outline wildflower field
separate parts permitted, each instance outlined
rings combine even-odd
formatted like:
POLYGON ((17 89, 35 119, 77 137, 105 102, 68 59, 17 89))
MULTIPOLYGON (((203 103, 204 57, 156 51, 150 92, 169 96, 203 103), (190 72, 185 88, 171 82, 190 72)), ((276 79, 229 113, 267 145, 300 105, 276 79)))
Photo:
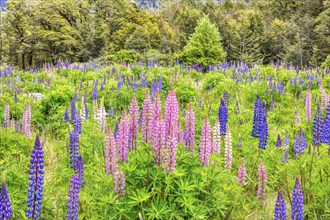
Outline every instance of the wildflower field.
POLYGON ((169 67, 163 67, 152 61, 146 63, 99 65, 94 63, 74 64, 58 61, 56 66, 46 65, 42 68, 23 71, 11 66, 0 69, 0 175, 3 180, 0 197, 0 219, 149 219, 248 219, 255 220, 278 219, 330 219, 330 76, 328 69, 301 69, 276 62, 266 66, 249 66, 242 63, 227 63, 207 67, 177 63, 169 67))

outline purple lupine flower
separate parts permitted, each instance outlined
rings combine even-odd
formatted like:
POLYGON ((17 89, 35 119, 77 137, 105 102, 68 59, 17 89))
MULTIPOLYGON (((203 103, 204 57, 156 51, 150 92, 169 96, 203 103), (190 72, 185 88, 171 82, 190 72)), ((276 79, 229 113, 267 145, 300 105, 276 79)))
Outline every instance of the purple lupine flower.
POLYGON ((86 103, 85 106, 84 111, 85 109, 84 113, 85 111, 84 117, 85 115, 85 120, 88 120, 89 113, 88 112, 88 107, 86 103))
POLYGON ((258 148, 263 149, 265 150, 266 148, 269 133, 268 132, 267 112, 267 110, 265 104, 263 103, 261 108, 260 109, 259 116, 258 121, 259 119, 259 131, 258 129, 259 137, 259 141, 258 148))
POLYGON ((87 102, 87 93, 85 93, 84 96, 84 103, 86 106, 87 102))
POLYGON ((284 145, 285 147, 289 146, 289 138, 288 131, 286 131, 286 135, 284 141, 284 145))
POLYGON ((323 121, 323 125, 321 137, 321 142, 325 144, 330 145, 330 103, 329 103, 327 108, 326 115, 323 121))
POLYGON ((164 156, 166 145, 165 126, 165 125, 164 121, 160 118, 158 118, 158 119, 155 123, 154 127, 154 131, 152 141, 152 143, 154 151, 154 158, 155 166, 159 166, 159 168, 164 160, 164 156))
POLYGON ((147 143, 152 138, 152 134, 154 119, 154 114, 155 106, 153 102, 152 103, 147 89, 146 91, 145 98, 144 100, 142 112, 143 112, 142 117, 142 127, 141 125, 142 131, 142 140, 147 143))
POLYGON ((79 179, 80 183, 80 184, 83 189, 84 185, 84 161, 81 155, 79 155, 76 162, 75 167, 74 174, 78 176, 80 180, 79 179))
POLYGON ((306 113, 306 121, 311 121, 312 119, 312 111, 311 100, 312 102, 311 97, 311 92, 309 87, 306 93, 305 99, 306 113))
POLYGON ((15 129, 16 133, 20 133, 20 122, 16 122, 15 127, 15 129))
POLYGON ((79 151, 79 135, 76 131, 72 131, 70 134, 70 166, 71 168, 75 168, 77 159, 78 159, 79 151))
POLYGON ((64 121, 67 122, 69 121, 69 118, 68 109, 67 107, 64 113, 64 121))
POLYGON ((138 149, 137 148, 138 130, 139 126, 138 126, 139 108, 135 93, 134 95, 133 93, 132 101, 129 107, 130 123, 130 148, 134 150, 138 149))
POLYGON ((4 114, 4 127, 5 129, 9 128, 10 124, 9 125, 10 115, 10 111, 8 102, 6 102, 4 114))
POLYGON ((98 90, 96 85, 95 84, 92 95, 92 100, 95 101, 97 100, 98 96, 98 90))
MULTIPOLYGON (((114 187, 115 195, 119 197, 120 196, 124 196, 125 194, 125 176, 123 172, 124 171, 116 171, 114 175, 114 187)), ((118 203, 118 200, 117 201, 118 203)))
POLYGON ((75 90, 74 96, 75 97, 73 97, 75 101, 78 101, 78 95, 76 91, 75 90))
POLYGON ((185 116, 186 118, 186 123, 184 135, 185 143, 185 147, 186 151, 190 151, 193 155, 194 150, 195 140, 195 117, 194 112, 192 108, 192 104, 190 104, 185 116))
POLYGON ((220 127, 220 134, 221 136, 225 136, 226 134, 226 128, 228 120, 228 110, 224 100, 221 99, 220 108, 219 106, 218 116, 220 127))
POLYGON ((129 121, 126 115, 126 113, 127 112, 123 111, 120 121, 118 134, 117 141, 118 159, 121 162, 128 162, 128 158, 129 142, 129 121))
POLYGON ((265 191, 267 180, 267 172, 265 167, 261 159, 260 162, 258 169, 258 190, 257 197, 262 203, 266 195, 265 191))
POLYGON ((274 220, 286 220, 286 208, 285 201, 283 197, 281 192, 278 192, 278 194, 275 207, 274 214, 274 220))
POLYGON ((313 142, 315 146, 317 146, 321 144, 321 139, 323 127, 323 123, 322 114, 320 110, 320 108, 318 105, 317 111, 314 118, 313 129, 313 142))
POLYGON ((300 129, 300 130, 295 139, 294 146, 294 150, 296 154, 296 157, 300 156, 298 155, 300 154, 304 154, 304 150, 308 147, 307 146, 306 140, 304 132, 300 129))
POLYGON ((40 212, 42 207, 43 187, 44 181, 43 183, 44 173, 44 154, 40 140, 38 134, 35 141, 34 148, 32 151, 30 161, 30 172, 29 183, 28 196, 27 205, 28 207, 26 211, 26 217, 29 219, 36 219, 40 218, 40 212))
POLYGON ((295 113, 295 122, 298 126, 299 124, 300 126, 301 122, 299 111, 296 110, 295 113))
POLYGON ((276 144, 277 147, 281 147, 282 145, 282 140, 280 134, 278 134, 276 144))
POLYGON ((10 125, 11 129, 15 129, 15 121, 13 117, 12 117, 10 125))
POLYGON ((111 131, 110 126, 108 126, 108 128, 106 138, 106 144, 105 155, 106 173, 109 174, 114 174, 116 170, 117 165, 115 164, 117 163, 116 159, 117 155, 116 156, 117 149, 115 140, 114 136, 111 131))
POLYGON ((76 100, 72 99, 71 106, 71 121, 74 121, 77 114, 77 111, 75 101, 76 100))
POLYGON ((225 141, 224 158, 224 167, 230 169, 232 168, 232 142, 231 135, 228 125, 227 128, 227 132, 225 137, 225 141))
POLYGON ((281 162, 283 162, 287 163, 288 161, 288 150, 286 149, 287 150, 283 150, 283 156, 281 160, 281 162))
POLYGON ((12 217, 12 203, 11 203, 9 195, 7 189, 6 184, 3 180, 2 185, 2 187, 0 193, 0 219, 2 220, 6 220, 12 217))
POLYGON ((154 101, 154 118, 155 122, 159 120, 160 119, 162 119, 162 113, 161 104, 161 100, 159 95, 159 91, 157 89, 156 91, 154 101))
POLYGON ((202 128, 200 140, 200 146, 199 153, 200 165, 203 166, 209 166, 210 157, 211 151, 211 143, 210 145, 211 137, 211 131, 209 121, 207 116, 206 116, 202 125, 202 128))
POLYGON ((114 114, 114 110, 112 105, 110 105, 109 110, 109 116, 113 116, 114 114))
POLYGON ((291 218, 294 220, 303 220, 304 218, 304 197, 302 188, 300 182, 298 178, 296 178, 296 180, 292 194, 292 211, 291 218))
POLYGON ((238 178, 237 183, 242 186, 245 186, 247 184, 246 181, 246 175, 247 177, 245 165, 243 159, 241 163, 241 164, 238 170, 238 178))
POLYGON ((71 220, 78 220, 79 201, 79 196, 81 184, 80 185, 80 180, 79 176, 75 175, 71 177, 70 183, 68 196, 67 213, 66 219, 71 220))

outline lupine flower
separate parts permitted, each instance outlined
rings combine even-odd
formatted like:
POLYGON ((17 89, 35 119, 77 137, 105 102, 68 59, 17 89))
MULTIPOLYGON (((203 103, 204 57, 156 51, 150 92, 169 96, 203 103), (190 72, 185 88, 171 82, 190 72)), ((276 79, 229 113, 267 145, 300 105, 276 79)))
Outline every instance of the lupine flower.
POLYGON ((266 147, 268 139, 268 127, 267 116, 267 112, 265 104, 261 104, 263 105, 261 108, 259 115, 259 125, 258 129, 259 137, 259 141, 258 148, 262 149, 266 149, 266 147))
POLYGON ((111 131, 110 127, 109 125, 106 137, 106 144, 105 155, 106 173, 109 174, 114 174, 116 170, 116 163, 117 163, 116 159, 116 155, 117 149, 115 139, 113 134, 111 131))
POLYGON ((304 197, 302 188, 300 182, 298 178, 296 178, 296 180, 292 194, 292 213, 291 218, 294 220, 303 220, 304 218, 304 197))
POLYGON ((79 176, 75 175, 71 177, 68 197, 67 214, 66 219, 71 220, 78 220, 79 199, 80 187, 81 187, 80 183, 80 179, 79 176))
POLYGON ((112 105, 110 105, 109 110, 109 116, 113 116, 114 114, 114 110, 112 105))
POLYGON ((100 132, 103 133, 105 132, 106 128, 106 111, 104 105, 104 99, 102 98, 100 102, 100 106, 98 110, 97 120, 99 124, 100 132))
POLYGON ((166 147, 165 125, 165 123, 164 122, 161 118, 156 121, 154 127, 154 131, 152 141, 152 143, 154 151, 154 161, 156 166, 161 166, 161 164, 164 160, 164 155, 166 147))
POLYGON ((185 146, 186 151, 191 151, 192 154, 194 152, 195 138, 195 117, 194 112, 192 108, 192 104, 190 104, 185 116, 186 118, 186 123, 185 130, 184 134, 185 146))
POLYGON ((78 158, 79 152, 79 135, 76 131, 72 131, 70 134, 70 166, 71 168, 75 168, 76 162, 78 158))
POLYGON ((74 173, 78 176, 80 180, 79 179, 81 187, 84 187, 84 163, 83 159, 81 155, 79 155, 76 162, 75 167, 74 173))
POLYGON ((0 194, 0 219, 2 220, 6 220, 12 217, 12 206, 9 195, 7 189, 6 184, 3 180, 2 185, 2 186, 0 194))
POLYGON ((287 163, 288 161, 288 150, 283 150, 283 156, 281 160, 283 162, 287 163))
POLYGON ((214 154, 220 155, 221 142, 220 129, 219 120, 216 120, 216 121, 213 128, 213 136, 214 144, 214 148, 211 153, 216 153, 214 154))
POLYGON ((129 121, 126 115, 126 113, 127 112, 123 111, 120 121, 118 135, 117 141, 118 159, 121 162, 128 162, 128 158, 129 142, 129 121))
POLYGON ((7 128, 5 129, 9 128, 10 124, 9 125, 10 115, 10 111, 8 102, 6 102, 4 114, 4 128, 7 128))
POLYGON ((130 120, 130 148, 134 150, 138 149, 137 148, 138 130, 139 126, 138 126, 139 108, 137 100, 135 94, 133 94, 132 100, 129 108, 130 120))
POLYGON ((282 142, 280 134, 278 134, 277 141, 276 140, 276 145, 277 147, 281 147, 282 146, 282 142))
POLYGON ((234 112, 236 115, 239 114, 240 110, 239 104, 237 99, 236 101, 235 108, 234 107, 234 112))
POLYGON ((321 137, 321 142, 325 144, 330 145, 330 103, 329 103, 326 111, 326 115, 323 121, 323 125, 321 137))
POLYGON ((295 113, 295 122, 298 126, 299 124, 300 126, 301 122, 299 111, 296 110, 295 113))
POLYGON ((241 163, 241 164, 238 170, 238 179, 237 183, 242 186, 245 186, 247 184, 246 181, 246 170, 245 165, 243 159, 241 163))
POLYGON ((274 214, 274 220, 286 220, 286 208, 285 201, 281 193, 282 192, 278 192, 278 194, 275 207, 274 214))
POLYGON ((96 101, 98 97, 98 93, 97 86, 94 86, 93 92, 92 95, 92 99, 94 103, 96 101))
POLYGON ((305 101, 306 111, 306 121, 311 121, 312 117, 312 111, 311 100, 312 102, 311 97, 311 92, 309 87, 306 93, 305 101))
POLYGON ((225 103, 226 106, 228 106, 229 100, 229 94, 226 90, 223 95, 223 99, 225 103))
POLYGON ((294 151, 296 152, 296 156, 297 158, 299 154, 304 154, 304 150, 308 147, 307 146, 305 135, 303 131, 301 130, 300 130, 295 139, 294 146, 294 151))
POLYGON ((231 134, 228 126, 227 128, 227 132, 225 137, 225 141, 224 158, 224 167, 227 168, 231 169, 232 167, 232 143, 231 134))
POLYGON ((319 105, 316 114, 314 118, 313 129, 313 142, 315 146, 317 146, 321 144, 321 138, 322 134, 323 124, 322 114, 320 110, 320 109, 319 105))
POLYGON ((68 109, 67 107, 64 113, 64 121, 67 122, 69 121, 69 118, 68 109))
POLYGON ((20 133, 20 122, 16 122, 15 129, 16 133, 20 133))
POLYGON ((224 100, 221 100, 220 106, 219 108, 218 115, 220 127, 220 134, 221 136, 225 136, 226 134, 226 129, 228 118, 228 110, 224 100))
POLYGON ((22 127, 22 131, 26 136, 27 138, 31 138, 31 111, 30 104, 29 101, 25 109, 23 116, 22 127))
POLYGON ((288 131, 286 131, 286 135, 284 141, 284 145, 286 148, 289 144, 289 138, 288 131))
POLYGON ((164 123, 165 121, 165 130, 167 139, 166 140, 166 156, 165 167, 164 171, 167 173, 173 173, 175 169, 176 164, 177 144, 178 140, 177 139, 177 123, 175 123, 178 119, 178 102, 176 98, 175 90, 171 90, 173 91, 170 91, 166 99, 165 116, 164 123))
POLYGON ((254 105, 254 113, 253 122, 252 137, 258 138, 259 136, 259 129, 260 123, 259 125, 260 119, 259 121, 260 115, 259 117, 260 111, 260 107, 261 109, 260 105, 261 106, 259 97, 258 95, 254 105))
POLYGON ((258 169, 258 190, 257 197, 262 203, 266 195, 265 191, 267 180, 267 172, 265 167, 261 159, 260 162, 258 169))
POLYGON ((143 108, 142 113, 143 111, 142 120, 142 140, 147 143, 152 137, 153 124, 154 120, 153 121, 154 113, 154 108, 155 108, 154 103, 152 103, 147 89, 145 96, 144 102, 143 104, 143 108))
POLYGON ((13 117, 12 117, 10 125, 11 129, 15 129, 15 121, 13 117))
POLYGON ((125 194, 125 177, 123 171, 116 171, 114 175, 114 187, 115 195, 119 197, 120 196, 124 196, 125 194))
POLYGON ((211 145, 210 140, 211 142, 211 136, 210 125, 208 119, 208 117, 206 116, 202 125, 202 128, 200 140, 200 146, 199 153, 200 165, 203 166, 209 166, 210 157, 211 151, 211 145))
POLYGON ((93 116, 94 120, 98 120, 98 116, 99 112, 98 108, 98 104, 97 100, 93 100, 93 116))
POLYGON ((71 106, 71 119, 73 122, 75 118, 77 113, 75 101, 76 100, 72 99, 71 106))
POLYGON ((42 207, 43 187, 44 181, 43 183, 44 173, 44 154, 41 143, 40 142, 39 136, 37 135, 34 146, 34 148, 32 151, 30 161, 30 172, 29 183, 28 196, 27 205, 28 207, 26 211, 26 217, 29 219, 36 219, 40 218, 40 212, 42 207))
POLYGON ((321 99, 321 110, 324 111, 327 107, 327 96, 324 90, 323 86, 322 81, 320 81, 320 85, 321 99))

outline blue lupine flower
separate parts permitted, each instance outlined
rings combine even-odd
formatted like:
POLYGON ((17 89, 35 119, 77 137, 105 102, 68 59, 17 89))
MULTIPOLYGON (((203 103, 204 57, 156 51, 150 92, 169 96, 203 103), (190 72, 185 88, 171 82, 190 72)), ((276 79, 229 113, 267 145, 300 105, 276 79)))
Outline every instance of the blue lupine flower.
POLYGON ((319 145, 321 144, 322 128, 323 130, 322 122, 323 124, 322 114, 320 110, 320 108, 318 105, 317 111, 314 118, 313 129, 313 142, 315 146, 319 145))
POLYGON ((297 158, 299 154, 304 154, 304 150, 308 147, 307 146, 305 135, 303 131, 301 130, 300 130, 295 139, 294 146, 294 151, 296 152, 296 156, 297 158))
POLYGON ((282 146, 282 142, 280 134, 278 134, 277 141, 276 140, 276 145, 277 147, 281 147, 282 146))
POLYGON ((40 218, 40 212, 42 207, 43 187, 44 181, 43 183, 44 173, 44 154, 40 140, 38 134, 36 137, 34 148, 32 151, 30 161, 30 174, 29 181, 28 198, 27 203, 28 207, 26 211, 26 217, 29 219, 36 219, 40 218))
POLYGON ((78 220, 79 199, 80 187, 81 187, 80 183, 80 179, 79 176, 75 175, 71 177, 69 191, 68 198, 68 203, 67 208, 68 206, 66 219, 71 220, 78 220))
POLYGON ((329 145, 330 145, 330 101, 327 107, 326 114, 326 115, 323 122, 321 138, 320 139, 321 143, 323 143, 329 145))
POLYGON ((81 155, 79 155, 76 162, 75 167, 75 172, 74 170, 75 175, 79 177, 79 179, 81 187, 84 187, 84 163, 83 159, 81 155))
POLYGON ((77 111, 75 101, 76 100, 72 99, 71 106, 71 120, 74 121, 77 114, 77 111))
POLYGON ((75 168, 76 162, 78 158, 79 154, 79 134, 77 132, 73 131, 70 134, 70 166, 71 168, 75 168))
POLYGON ((293 191, 292 196, 292 214, 291 216, 292 220, 303 220, 304 218, 304 200, 303 191, 300 182, 298 178, 296 178, 296 180, 293 191))
POLYGON ((274 213, 274 220, 286 220, 286 208, 285 201, 281 193, 282 192, 278 192, 277 200, 276 203, 274 213))
POLYGON ((97 100, 98 96, 98 90, 96 85, 95 85, 93 90, 92 97, 93 101, 97 100))
POLYGON ((224 100, 221 99, 220 108, 219 106, 218 115, 220 127, 220 134, 221 136, 225 136, 226 134, 226 129, 228 118, 228 110, 224 100))
POLYGON ((12 206, 5 182, 3 182, 0 194, 0 219, 2 220, 6 220, 12 217, 12 206))
POLYGON ((78 133, 79 134, 83 133, 82 132, 82 129, 81 118, 78 114, 75 118, 74 123, 74 131, 78 133))
POLYGON ((68 110, 67 107, 64 114, 64 121, 67 122, 69 121, 69 117, 68 110))

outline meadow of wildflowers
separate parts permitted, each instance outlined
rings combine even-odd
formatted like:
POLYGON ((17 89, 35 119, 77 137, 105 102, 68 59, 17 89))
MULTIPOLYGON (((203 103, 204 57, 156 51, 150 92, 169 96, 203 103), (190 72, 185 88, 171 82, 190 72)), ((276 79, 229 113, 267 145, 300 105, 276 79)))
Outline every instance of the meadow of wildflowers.
POLYGON ((292 66, 277 63, 267 66, 248 66, 242 63, 225 63, 204 68, 197 65, 190 66, 177 62, 172 67, 161 67, 155 62, 142 63, 101 65, 95 63, 75 64, 59 61, 57 66, 46 65, 42 68, 25 72, 11 67, 0 69, 1 88, 0 103, 0 174, 3 181, 0 196, 0 219, 276 219, 330 219, 330 175, 330 98, 326 95, 330 90, 330 77, 328 69, 298 69, 292 66), (43 94, 41 100, 33 98, 32 93, 43 94))

